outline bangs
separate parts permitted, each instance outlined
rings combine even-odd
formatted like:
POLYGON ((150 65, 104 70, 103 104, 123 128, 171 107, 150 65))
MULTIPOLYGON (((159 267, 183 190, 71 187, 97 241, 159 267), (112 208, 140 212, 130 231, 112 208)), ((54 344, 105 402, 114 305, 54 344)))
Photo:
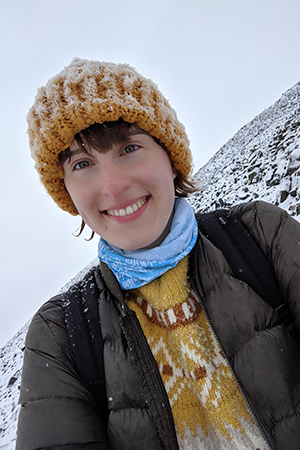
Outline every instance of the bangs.
MULTIPOLYGON (((133 124, 125 122, 121 119, 117 121, 111 122, 105 122, 101 124, 96 123, 76 134, 74 140, 84 153, 91 154, 91 148, 101 153, 105 153, 111 149, 116 144, 122 144, 129 140, 132 135, 137 134, 148 134, 133 124)), ((68 148, 59 154, 59 159, 60 165, 63 165, 66 160, 70 160, 71 154, 70 149, 68 148)))

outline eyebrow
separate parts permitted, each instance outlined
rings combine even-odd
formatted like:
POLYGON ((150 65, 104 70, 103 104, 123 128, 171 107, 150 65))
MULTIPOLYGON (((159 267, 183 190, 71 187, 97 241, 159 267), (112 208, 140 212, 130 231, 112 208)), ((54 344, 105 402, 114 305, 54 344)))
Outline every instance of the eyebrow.
POLYGON ((69 150, 69 155, 68 155, 69 157, 68 158, 69 160, 74 156, 81 153, 87 154, 87 152, 82 150, 82 149, 79 148, 75 150, 69 150))
MULTIPOLYGON (((67 148, 67 155, 64 159, 64 160, 60 162, 61 166, 63 167, 66 163, 70 164, 73 157, 79 154, 83 154, 88 155, 89 153, 79 148, 75 150, 70 150, 70 148, 67 148)), ((66 151, 62 152, 63 153, 66 151)))
POLYGON ((136 135, 138 134, 142 134, 150 136, 146 131, 139 129, 135 129, 133 126, 131 131, 131 129, 129 129, 128 134, 128 136, 136 135))

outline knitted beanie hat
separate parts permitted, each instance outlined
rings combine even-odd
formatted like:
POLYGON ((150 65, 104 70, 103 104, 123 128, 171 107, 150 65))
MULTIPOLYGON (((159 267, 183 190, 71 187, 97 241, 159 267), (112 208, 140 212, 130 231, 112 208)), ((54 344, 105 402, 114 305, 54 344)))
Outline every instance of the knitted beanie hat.
POLYGON ((187 136, 183 125, 178 121, 176 113, 152 81, 143 77, 127 64, 120 64, 92 61, 75 58, 64 70, 54 77, 43 87, 39 88, 34 104, 27 115, 29 140, 32 156, 35 161, 35 166, 47 191, 59 207, 73 215, 78 215, 77 210, 65 187, 63 179, 64 175, 63 170, 59 162, 59 154, 69 146, 77 133, 95 123, 102 123, 108 121, 116 121, 120 118, 129 123, 133 123, 164 144, 175 167, 183 177, 188 178, 191 170, 192 159, 187 136))

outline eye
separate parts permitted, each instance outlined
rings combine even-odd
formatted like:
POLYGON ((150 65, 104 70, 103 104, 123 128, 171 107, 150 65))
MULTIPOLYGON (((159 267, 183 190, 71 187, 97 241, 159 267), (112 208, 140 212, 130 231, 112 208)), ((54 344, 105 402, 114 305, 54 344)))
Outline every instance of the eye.
POLYGON ((74 170, 78 170, 83 169, 91 165, 92 164, 88 161, 82 161, 78 163, 74 166, 74 170))
POLYGON ((122 154, 125 154, 133 152, 139 148, 139 146, 137 145, 131 144, 127 146, 126 146, 122 152, 122 154))

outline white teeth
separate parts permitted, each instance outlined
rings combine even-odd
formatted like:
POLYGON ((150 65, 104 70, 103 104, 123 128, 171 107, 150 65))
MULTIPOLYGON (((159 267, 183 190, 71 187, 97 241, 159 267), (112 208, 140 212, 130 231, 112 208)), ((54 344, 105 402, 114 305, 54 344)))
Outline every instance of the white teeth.
POLYGON ((145 200, 139 201, 136 203, 127 207, 125 208, 127 209, 113 210, 107 210, 107 214, 113 216, 124 216, 129 215, 141 208, 145 203, 146 202, 146 198, 145 200))
POLYGON ((130 206, 129 205, 126 209, 126 214, 128 215, 133 213, 134 211, 132 207, 130 206))

